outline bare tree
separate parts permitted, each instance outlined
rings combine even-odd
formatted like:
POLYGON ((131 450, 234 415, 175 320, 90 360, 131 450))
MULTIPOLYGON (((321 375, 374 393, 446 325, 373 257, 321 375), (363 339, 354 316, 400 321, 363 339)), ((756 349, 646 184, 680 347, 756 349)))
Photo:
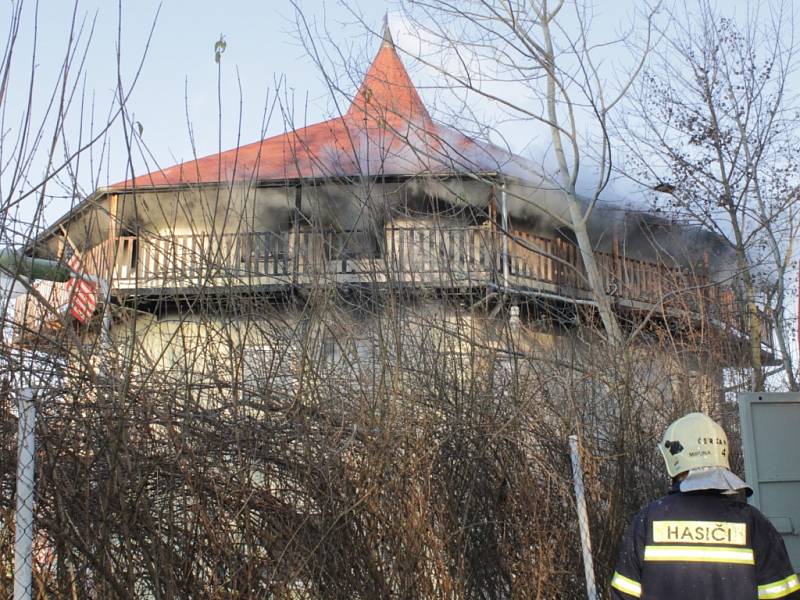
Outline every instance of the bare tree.
POLYGON ((625 35, 630 36, 642 29, 644 40, 626 76, 613 83, 600 67, 602 46, 622 44, 622 39, 594 41, 591 9, 587 4, 560 1, 508 2, 476 1, 457 3, 422 0, 410 0, 404 5, 425 44, 432 44, 435 50, 421 59, 440 73, 446 87, 462 94, 463 102, 459 109, 469 114, 469 107, 475 98, 481 98, 513 122, 523 124, 531 130, 531 140, 545 128, 555 161, 555 169, 547 175, 562 193, 566 210, 561 213, 557 207, 537 206, 574 233, 585 268, 585 276, 593 292, 606 334, 613 340, 622 341, 622 333, 598 265, 587 225, 595 207, 609 181, 613 156, 608 129, 610 116, 635 79, 651 47, 650 32, 657 5, 647 6, 641 19, 625 35), (579 178, 594 179, 586 194, 579 193, 579 178), (446 61, 436 60, 434 56, 445 56, 446 61))
POLYGON ((791 86, 795 71, 796 48, 793 36, 794 19, 791 7, 782 2, 750 6, 743 21, 728 17, 709 1, 685 2, 674 13, 665 42, 653 56, 631 99, 632 112, 621 136, 632 159, 626 173, 648 187, 667 194, 655 204, 719 234, 735 251, 736 263, 728 269, 742 313, 743 329, 749 341, 747 363, 751 369, 749 389, 762 390, 765 382, 761 343, 763 327, 773 325, 786 383, 791 390, 798 390, 787 316, 787 286, 793 274, 788 272, 795 258, 794 239, 798 231, 798 163, 795 150, 797 146, 797 101, 791 86))

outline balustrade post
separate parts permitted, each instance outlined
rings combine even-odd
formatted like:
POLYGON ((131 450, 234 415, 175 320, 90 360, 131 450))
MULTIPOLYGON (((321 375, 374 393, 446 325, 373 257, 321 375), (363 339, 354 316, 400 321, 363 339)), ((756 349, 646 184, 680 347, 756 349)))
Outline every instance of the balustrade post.
POLYGON ((118 194, 110 194, 109 199, 109 209, 108 213, 109 225, 103 255, 105 265, 97 264, 97 275, 108 281, 109 285, 113 285, 113 273, 116 259, 117 241, 119 237, 118 209, 119 199, 118 194))

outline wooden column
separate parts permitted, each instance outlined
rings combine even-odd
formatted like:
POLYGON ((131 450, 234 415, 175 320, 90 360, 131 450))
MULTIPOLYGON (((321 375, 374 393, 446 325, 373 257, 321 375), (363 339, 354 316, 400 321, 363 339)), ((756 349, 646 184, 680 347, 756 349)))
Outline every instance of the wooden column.
POLYGON ((118 211, 119 201, 118 194, 111 194, 109 197, 109 209, 108 213, 109 223, 106 246, 106 253, 105 257, 106 263, 104 273, 98 273, 99 276, 104 278, 111 286, 111 281, 113 277, 117 251, 117 245, 119 238, 119 228, 118 211))

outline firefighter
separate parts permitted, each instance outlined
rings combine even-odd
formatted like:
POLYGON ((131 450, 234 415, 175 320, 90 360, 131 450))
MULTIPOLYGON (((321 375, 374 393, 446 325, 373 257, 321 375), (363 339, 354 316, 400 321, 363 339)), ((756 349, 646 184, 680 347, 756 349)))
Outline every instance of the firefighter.
POLYGON ((718 424, 702 413, 691 413, 672 423, 667 429, 659 446, 673 484, 670 493, 643 508, 634 519, 624 537, 616 569, 611 582, 612 598, 619 600, 638 598, 649 600, 709 600, 800 599, 800 581, 794 572, 782 539, 770 522, 755 508, 743 501, 744 496, 753 493, 742 480, 730 471, 727 435, 718 424))

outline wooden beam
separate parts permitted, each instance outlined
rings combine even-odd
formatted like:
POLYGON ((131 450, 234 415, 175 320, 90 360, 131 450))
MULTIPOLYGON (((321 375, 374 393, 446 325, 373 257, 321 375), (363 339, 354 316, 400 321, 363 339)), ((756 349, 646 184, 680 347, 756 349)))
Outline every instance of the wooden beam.
POLYGON ((109 210, 108 212, 109 224, 106 245, 106 264, 104 269, 105 273, 98 273, 98 275, 110 282, 114 273, 114 269, 116 257, 116 244, 119 237, 118 207, 119 203, 118 194, 114 193, 109 195, 109 210))

